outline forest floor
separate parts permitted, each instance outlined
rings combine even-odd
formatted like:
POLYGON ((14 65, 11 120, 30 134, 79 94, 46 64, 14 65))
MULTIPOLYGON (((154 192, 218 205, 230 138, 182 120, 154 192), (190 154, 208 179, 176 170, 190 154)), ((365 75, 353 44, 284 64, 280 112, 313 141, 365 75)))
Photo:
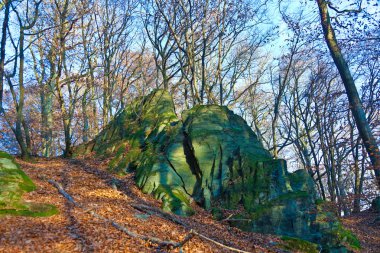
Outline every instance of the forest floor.
MULTIPOLYGON (((196 214, 190 217, 171 216, 188 226, 185 227, 156 213, 136 209, 136 205, 145 205, 154 208, 160 208, 160 202, 149 195, 143 194, 136 186, 133 180, 133 173, 121 177, 108 173, 105 161, 91 159, 73 160, 57 158, 53 159, 38 159, 33 162, 26 162, 18 160, 24 171, 30 176, 37 186, 38 190, 25 195, 26 200, 36 202, 55 204, 61 212, 57 215, 42 218, 18 217, 9 216, 1 218, 0 231, 0 252, 175 252, 232 252, 226 248, 197 235, 193 237, 180 248, 172 249, 159 247, 152 243, 129 235, 115 228, 110 222, 94 217, 93 213, 118 223, 130 231, 141 235, 179 242, 186 237, 191 229, 208 238, 227 246, 250 252, 282 252, 279 246, 281 241, 275 236, 244 232, 236 228, 229 227, 226 222, 218 222, 213 219, 210 213, 195 205, 196 214), (72 196, 76 202, 82 205, 85 209, 79 208, 71 203, 59 193, 55 187, 47 181, 50 179, 60 183, 68 194, 72 196)), ((362 242, 362 252, 380 252, 380 225, 373 225, 374 215, 369 212, 344 219, 344 224, 355 232, 362 242)))

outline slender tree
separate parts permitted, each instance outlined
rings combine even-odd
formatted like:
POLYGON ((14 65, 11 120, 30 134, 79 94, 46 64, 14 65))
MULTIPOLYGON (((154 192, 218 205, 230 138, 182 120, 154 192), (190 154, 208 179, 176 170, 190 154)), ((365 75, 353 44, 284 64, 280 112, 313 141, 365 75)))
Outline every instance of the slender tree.
POLYGON ((7 38, 7 30, 9 21, 9 17, 11 2, 13 1, 9 0, 5 0, 3 4, 4 4, 5 11, 4 16, 2 27, 1 41, 0 48, 0 114, 2 113, 2 109, 3 109, 2 105, 3 97, 4 84, 5 62, 5 50, 7 38))
POLYGON ((363 106, 356 88, 355 83, 348 65, 343 55, 336 38, 334 30, 331 23, 331 19, 329 13, 329 2, 324 0, 316 0, 318 7, 325 40, 335 64, 338 70, 345 87, 351 110, 359 132, 369 156, 377 179, 378 186, 380 187, 380 151, 367 119, 363 106))

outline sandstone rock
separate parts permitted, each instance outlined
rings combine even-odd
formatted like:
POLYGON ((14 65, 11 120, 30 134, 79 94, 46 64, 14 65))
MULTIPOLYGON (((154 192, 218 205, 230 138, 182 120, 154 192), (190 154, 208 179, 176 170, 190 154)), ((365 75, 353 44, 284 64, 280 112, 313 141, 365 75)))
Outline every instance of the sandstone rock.
POLYGON ((286 161, 273 159, 270 153, 263 148, 256 135, 244 120, 226 107, 214 105, 198 105, 182 114, 181 120, 176 116, 171 96, 166 91, 156 90, 146 97, 137 100, 118 115, 92 142, 79 146, 76 150, 77 155, 92 151, 105 156, 114 155, 109 165, 112 170, 126 171, 132 169, 136 170, 136 183, 145 193, 153 194, 155 198, 162 200, 162 209, 181 215, 191 215, 193 211, 190 204, 194 201, 211 211, 220 219, 224 209, 243 209, 244 211, 230 219, 231 224, 245 230, 296 237, 324 245, 329 248, 339 248, 347 243, 347 237, 341 238, 342 230, 339 222, 334 215, 319 208, 316 202, 317 196, 313 181, 306 171, 301 170, 291 173, 287 172, 286 161), (327 214, 335 218, 328 221, 323 219, 327 214))

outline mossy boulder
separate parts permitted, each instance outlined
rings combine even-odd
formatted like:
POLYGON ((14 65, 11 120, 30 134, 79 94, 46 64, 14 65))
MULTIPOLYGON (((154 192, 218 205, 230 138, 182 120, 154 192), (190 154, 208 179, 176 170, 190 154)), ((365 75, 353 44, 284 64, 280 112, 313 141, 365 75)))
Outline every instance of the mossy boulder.
POLYGON ((0 151, 0 216, 6 215, 39 216, 49 216, 57 213, 57 209, 53 205, 26 202, 22 200, 22 195, 25 193, 30 192, 36 189, 35 185, 32 181, 20 168, 12 156, 4 152, 0 151))
POLYGON ((231 224, 245 230, 276 234, 300 238, 330 247, 340 246, 339 235, 332 233, 339 222, 334 220, 333 227, 317 220, 320 211, 316 204, 317 196, 313 180, 306 171, 301 170, 291 173, 287 172, 286 160, 275 159, 264 148, 253 131, 244 120, 226 107, 214 105, 198 105, 182 113, 180 120, 176 115, 172 98, 166 91, 156 90, 149 95, 136 100, 116 116, 110 123, 93 141, 83 144, 76 149, 75 153, 79 155, 92 151, 104 156, 111 156, 110 169, 125 172, 132 169, 136 171, 136 182, 143 192, 148 193, 161 200, 163 209, 181 215, 190 215, 194 212, 190 204, 194 201, 212 212, 217 219, 223 219, 223 210, 238 209, 243 211, 229 219, 231 224), (334 239, 326 239, 326 234, 334 239))

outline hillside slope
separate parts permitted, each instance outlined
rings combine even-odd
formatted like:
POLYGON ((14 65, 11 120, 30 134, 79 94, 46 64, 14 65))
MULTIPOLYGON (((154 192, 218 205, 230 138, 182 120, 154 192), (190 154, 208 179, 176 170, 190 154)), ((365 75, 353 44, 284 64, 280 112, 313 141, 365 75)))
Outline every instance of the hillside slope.
MULTIPOLYGON (((181 226, 156 215, 151 215, 133 208, 133 204, 144 204, 158 208, 161 203, 150 195, 143 194, 134 183, 133 173, 117 181, 122 178, 108 173, 108 161, 96 160, 90 157, 79 160, 58 159, 39 159, 34 163, 19 161, 21 167, 36 184, 37 190, 24 195, 25 201, 35 201, 53 204, 57 206, 60 212, 55 216, 39 218, 6 216, 0 219, 0 252, 129 252, 179 252, 178 248, 174 250, 164 248, 158 249, 157 245, 129 236, 106 223, 94 218, 89 213, 75 207, 56 191, 58 190, 46 181, 52 179, 60 183, 69 194, 78 202, 106 217, 118 222, 131 230, 143 235, 153 236, 165 240, 179 241, 185 237, 189 231, 181 226)), ((196 214, 190 217, 176 217, 204 235, 225 245, 250 252, 284 252, 281 240, 275 236, 243 231, 229 227, 225 221, 218 222, 213 219, 210 213, 193 204, 196 214)), ((362 242, 362 248, 359 252, 380 252, 380 227, 372 223, 376 214, 367 212, 342 220, 345 225, 355 231, 362 242)), ((183 252, 233 252, 199 237, 194 237, 183 246, 183 252)))
MULTIPOLYGON (((157 249, 157 245, 129 236, 110 225, 95 218, 83 210, 76 208, 65 199, 47 180, 52 179, 60 183, 64 188, 75 200, 101 215, 122 224, 132 231, 140 234, 167 240, 179 241, 185 237, 189 231, 181 226, 158 216, 139 211, 131 205, 136 204, 145 204, 156 208, 160 207, 160 202, 149 195, 143 194, 135 185, 132 174, 124 177, 122 183, 116 180, 115 176, 107 172, 107 163, 87 157, 83 160, 51 159, 52 160, 40 159, 34 163, 19 161, 24 171, 30 176, 37 186, 37 191, 25 195, 26 200, 33 201, 40 201, 56 205, 60 211, 58 215, 41 218, 5 216, 0 219, 0 252, 124 252, 179 252, 178 248, 172 251, 165 248, 157 249)), ((197 210, 197 214, 191 217, 176 217, 200 233, 221 243, 229 246, 250 252, 282 252, 278 247, 279 239, 274 236, 263 235, 255 233, 243 232, 238 229, 229 227, 225 224, 213 220, 210 214, 197 206, 192 206, 197 210)), ((232 251, 196 236, 183 246, 183 252, 230 252, 232 251)))

